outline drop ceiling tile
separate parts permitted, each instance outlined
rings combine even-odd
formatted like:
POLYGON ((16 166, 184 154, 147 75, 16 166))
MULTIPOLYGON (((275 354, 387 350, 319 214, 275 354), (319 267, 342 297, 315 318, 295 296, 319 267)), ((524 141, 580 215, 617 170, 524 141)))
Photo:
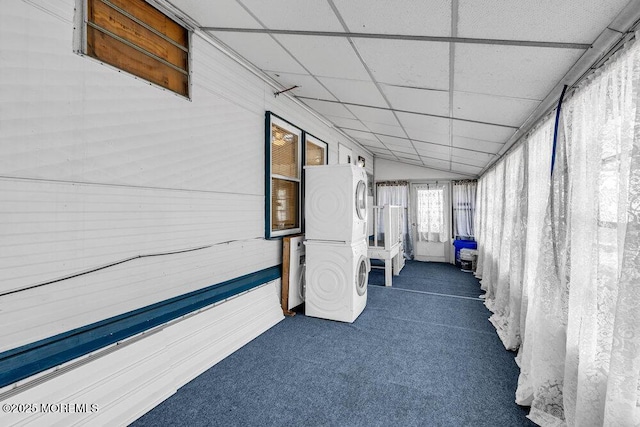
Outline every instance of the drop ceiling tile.
POLYGON ((423 158, 423 162, 425 166, 434 168, 439 169, 450 170, 450 162, 448 161, 433 159, 423 158))
POLYGON ((449 44, 440 42, 397 40, 390 40, 354 38, 354 43, 366 64, 377 82, 381 83, 435 89, 449 90, 449 44))
POLYGON ((397 115, 400 121, 411 139, 419 139, 425 141, 438 142, 445 136, 448 144, 449 126, 449 119, 422 115, 398 112, 397 115), (434 137, 438 139, 438 141, 433 141, 434 137))
POLYGON ((368 122, 363 123, 372 131, 378 134, 385 135, 389 135, 398 137, 402 138, 406 138, 406 134, 402 127, 368 122))
POLYGON ((331 117, 330 121, 336 125, 336 126, 344 129, 348 129, 364 131, 369 131, 359 120, 355 119, 351 119, 340 117, 331 117))
POLYGON ((316 98, 332 100, 336 100, 314 77, 307 74, 297 74, 269 71, 265 72, 280 83, 286 88, 289 88, 297 85, 298 87, 288 92, 295 96, 312 98, 316 98))
POLYGON ((390 2, 386 0, 334 0, 335 5, 351 32, 368 33, 444 36, 450 36, 451 5, 449 0, 441 0, 425 2, 424 0, 404 0, 400 3, 390 2))
POLYGON ((374 83, 370 81, 350 80, 322 77, 318 78, 341 102, 345 102, 366 105, 381 107, 388 107, 380 92, 374 83))
POLYGON ((343 129, 344 132, 356 139, 361 140, 367 140, 376 141, 378 140, 374 134, 370 132, 366 131, 362 131, 347 129, 343 129))
POLYGON ((267 2, 262 0, 242 0, 242 2, 268 29, 293 30, 318 31, 345 31, 327 1, 317 1, 305 2, 297 0, 272 0, 267 2))
POLYGON ((540 103, 539 101, 506 97, 464 92, 454 92, 453 105, 454 117, 486 122, 508 125, 518 127, 524 122, 540 103))
MULTIPOLYGON (((343 118, 356 119, 351 112, 341 104, 336 102, 332 102, 316 100, 312 99, 302 99, 301 101, 322 115, 329 116, 333 116, 343 118)), ((331 120, 331 117, 327 117, 328 120, 331 120)))
POLYGON ((384 124, 394 126, 398 126, 399 124, 393 113, 389 110, 359 106, 348 105, 348 109, 359 119, 364 122, 384 124))
POLYGON ((498 153, 503 146, 503 144, 482 140, 457 136, 453 135, 453 144, 455 148, 470 149, 470 150, 481 151, 487 153, 498 153))
POLYGON ((217 0, 214 8, 209 2, 204 2, 200 0, 172 0, 173 4, 182 11, 197 22, 200 26, 207 27, 249 28, 264 28, 235 0, 217 0), (219 13, 220 10, 224 10, 224 13, 219 13))
POLYGON ((372 149, 369 151, 371 151, 377 156, 379 156, 385 158, 396 159, 394 155, 388 150, 380 149, 372 149))
POLYGON ((388 147, 395 155, 400 156, 410 157, 412 156, 416 158, 416 159, 420 158, 416 151, 410 148, 400 148, 388 147))
POLYGON ((449 156, 450 154, 451 148, 447 146, 434 144, 422 143, 414 140, 414 145, 417 151, 421 154, 426 156, 430 156, 436 154, 441 154, 449 156))
POLYGON ((406 160, 421 161, 421 160, 420 156, 411 154, 403 153, 396 153, 396 156, 402 161, 406 160))
POLYGON ((464 165, 453 163, 452 166, 452 170, 458 172, 476 176, 481 172, 482 168, 464 165))
POLYGON ((426 159, 435 160, 441 160, 448 161, 450 157, 449 153, 444 153, 434 152, 424 153, 420 152, 420 156, 426 160, 426 159))
POLYGON ((485 166, 488 162, 489 161, 479 158, 472 158, 464 157, 452 156, 451 159, 454 163, 455 162, 469 166, 473 166, 481 168, 485 166))
POLYGON ((454 83, 456 91, 470 92, 533 100, 542 100, 584 52, 583 50, 496 45, 468 44, 460 43, 456 45, 454 83))
POLYGON ((551 0, 521 1, 485 0, 481 2, 476 1, 460 2, 459 6, 457 31, 459 37, 559 42, 592 43, 597 37, 617 15, 627 3, 627 0, 565 0, 561 1, 551 0))
POLYGON ((483 153, 484 152, 473 151, 468 149, 458 148, 452 148, 452 155, 460 159, 474 159, 481 163, 485 164, 492 160, 495 156, 495 154, 483 153))
POLYGON ((411 141, 405 138, 401 138, 397 137, 382 135, 378 135, 378 139, 384 143, 384 144, 389 146, 404 147, 412 147, 411 141))
POLYGON ((381 85, 382 90, 394 109, 432 114, 445 116, 449 116, 449 92, 442 90, 434 90, 388 85, 381 85))
POLYGON ((457 120, 453 120, 453 135, 463 137, 500 143, 504 143, 515 133, 516 129, 505 127, 457 120))
POLYGON ((370 149, 383 149, 387 148, 379 141, 375 140, 370 140, 357 138, 357 141, 366 147, 370 149))
POLYGON ((220 32, 209 32, 257 67, 263 70, 301 74, 306 74, 306 71, 277 43, 267 34, 240 33, 220 32))
POLYGON ((370 81, 369 75, 346 38, 334 37, 290 35, 277 35, 276 37, 292 55, 296 57, 313 75, 325 77, 332 77, 345 79, 370 81))
POLYGON ((450 143, 450 138, 449 134, 430 133, 424 131, 408 129, 405 128, 411 139, 416 143, 431 144, 449 147, 450 143))

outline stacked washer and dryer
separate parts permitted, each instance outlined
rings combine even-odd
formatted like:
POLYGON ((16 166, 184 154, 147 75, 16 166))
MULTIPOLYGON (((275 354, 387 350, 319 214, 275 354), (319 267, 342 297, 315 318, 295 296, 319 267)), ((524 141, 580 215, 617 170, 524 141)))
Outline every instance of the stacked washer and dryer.
POLYGON ((367 229, 367 177, 364 168, 348 164, 309 166, 305 167, 305 217, 306 273, 305 312, 307 316, 352 323, 364 310, 367 300, 367 286, 370 267, 368 256, 367 229))

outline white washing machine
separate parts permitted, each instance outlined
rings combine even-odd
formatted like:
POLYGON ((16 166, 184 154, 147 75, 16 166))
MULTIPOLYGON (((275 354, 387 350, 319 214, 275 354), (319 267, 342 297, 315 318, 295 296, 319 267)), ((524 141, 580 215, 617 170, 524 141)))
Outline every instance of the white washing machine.
POLYGON ((350 243, 366 239, 367 235, 367 176, 364 168, 348 164, 334 165, 310 166, 305 167, 305 236, 307 240, 339 241, 350 243))
POLYGON ((306 240, 306 268, 305 315, 319 318, 352 323, 364 310, 367 300, 367 288, 370 265, 367 253, 367 244, 365 240, 352 244, 348 244, 336 242, 316 241, 306 240))

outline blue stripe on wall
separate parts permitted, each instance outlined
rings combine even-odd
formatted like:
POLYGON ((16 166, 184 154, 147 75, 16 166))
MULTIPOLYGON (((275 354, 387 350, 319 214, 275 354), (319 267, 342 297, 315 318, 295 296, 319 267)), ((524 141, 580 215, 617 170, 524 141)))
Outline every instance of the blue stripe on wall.
POLYGON ((0 388, 72 360, 185 315, 189 313, 261 285, 281 277, 281 266, 278 265, 160 302, 32 343, 0 353, 0 388))

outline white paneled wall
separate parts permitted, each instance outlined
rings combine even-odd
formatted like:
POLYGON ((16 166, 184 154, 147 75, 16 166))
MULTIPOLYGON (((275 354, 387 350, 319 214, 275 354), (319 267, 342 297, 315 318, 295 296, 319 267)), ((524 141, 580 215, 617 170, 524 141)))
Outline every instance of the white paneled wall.
POLYGON ((366 159, 369 173, 374 169, 372 156, 286 96, 274 97, 272 87, 223 53, 197 33, 192 34, 191 59, 192 86, 189 100, 73 52, 75 0, 5 0, 0 9, 0 320, 3 326, 0 339, 2 351, 281 263, 280 241, 264 241, 264 113, 268 109, 329 143, 329 163, 337 163, 338 143, 346 144, 366 159), (24 291, 1 294, 46 283, 138 256, 142 257, 103 270, 24 291), (144 256, 200 248, 204 249, 177 254, 149 257, 144 256))
POLYGON ((276 280, 246 293, 229 301, 180 320, 140 340, 124 346, 118 350, 18 394, 1 400, 2 404, 29 403, 39 409, 35 412, 23 411, 0 415, 2 426, 83 425, 126 425, 134 420, 174 393, 179 388, 281 320, 283 316, 276 298, 275 288, 280 282, 276 280), (87 405, 85 410, 55 410, 56 404, 87 405), (41 405, 54 410, 45 411, 41 405))

